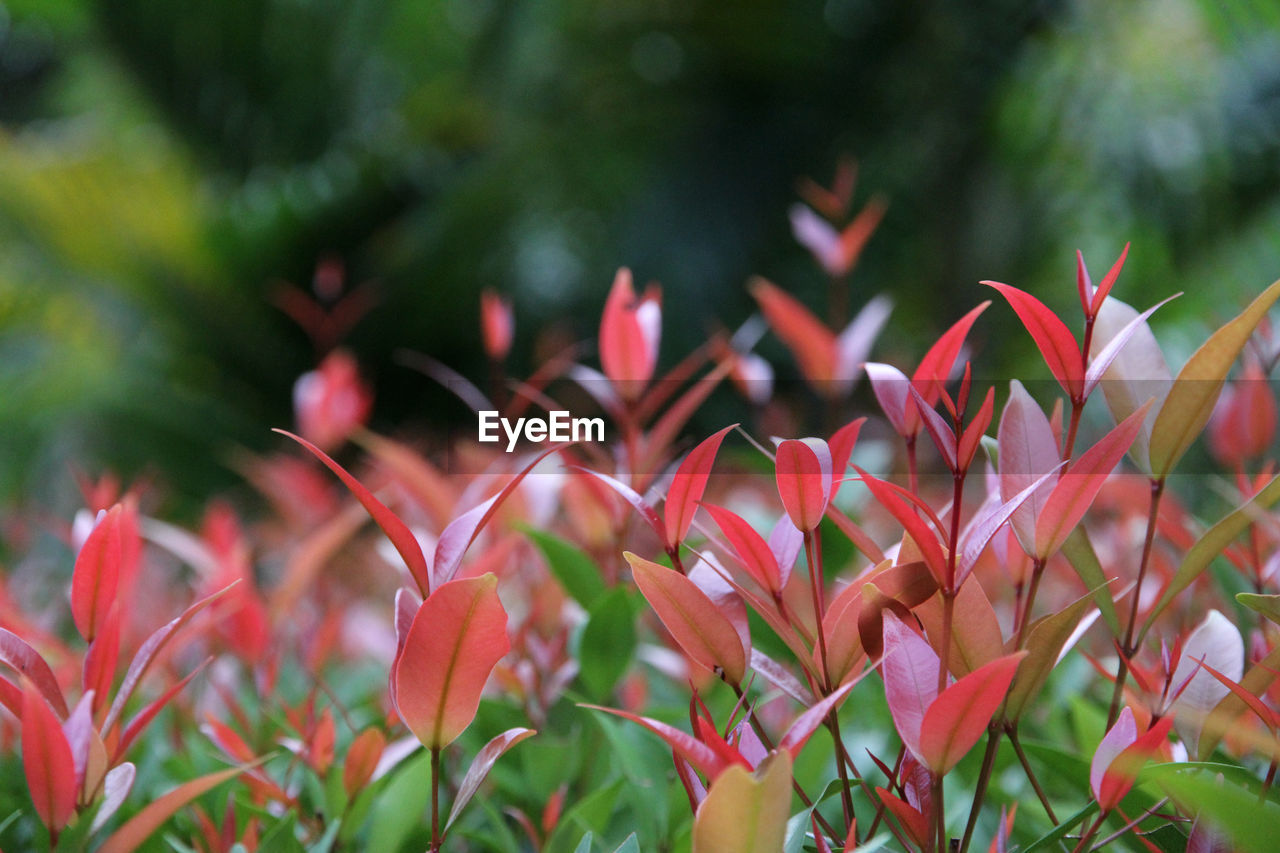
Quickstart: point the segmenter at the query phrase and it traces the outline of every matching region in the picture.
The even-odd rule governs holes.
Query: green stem
[[[1040,784],[1021,745],[1016,722],[1008,728],[1009,739],[1012,745],[1027,778],[1051,821],[1055,825],[1059,823],[1048,798]]]

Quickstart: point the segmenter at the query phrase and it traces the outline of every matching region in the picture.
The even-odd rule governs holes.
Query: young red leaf
[[[785,509],[793,524],[802,531],[812,531],[822,521],[832,490],[832,459],[830,450],[825,441],[815,438],[783,441],[777,448],[775,462],[777,487]]]
[[[423,602],[406,636],[404,646],[393,665],[396,676],[394,700],[400,717],[426,747],[436,749],[447,746],[470,724],[476,712],[482,690],[494,666],[511,649],[506,629],[508,617],[497,594],[497,579],[491,573],[480,577],[454,580],[440,586]]]
[[[486,288],[481,292],[481,326],[483,347],[488,357],[493,361],[501,361],[505,359],[511,348],[514,330],[514,318],[510,300],[490,289]]]
[[[0,627],[0,662],[10,667],[21,676],[25,676],[36,688],[44,699],[61,718],[65,718],[69,712],[60,687],[52,670],[42,656],[23,640],[11,631]]]
[[[460,813],[476,792],[498,759],[513,746],[537,733],[532,729],[516,727],[503,732],[492,739],[482,748],[473,760],[460,785],[445,825],[446,832]]]
[[[121,504],[116,504],[101,519],[87,538],[76,559],[71,586],[71,607],[76,628],[88,643],[92,641],[116,598],[122,559],[120,528]]]
[[[908,503],[897,496],[889,485],[858,468],[857,471],[877,502],[891,513],[915,543],[928,567],[940,585],[946,586],[950,580],[947,576],[947,560],[934,532],[920,517]]]
[[[1150,403],[1149,401],[1115,427],[1096,444],[1082,454],[1068,470],[1060,475],[1052,491],[1045,501],[1036,525],[1035,555],[1044,561],[1056,552],[1081,519],[1111,472],[1129,449],[1143,424]]]
[[[602,369],[620,395],[629,400],[636,399],[653,374],[657,358],[657,329],[660,324],[660,309],[655,298],[648,295],[638,301],[633,288],[631,271],[621,267],[616,275],[603,311],[599,337],[599,352]],[[650,316],[657,310],[656,318]]]
[[[1078,343],[1066,325],[1046,306],[1032,295],[1012,286],[992,281],[981,282],[996,289],[1005,297],[1035,342],[1055,378],[1073,401],[1083,400],[1084,378],[1084,368],[1083,357]]]
[[[821,393],[827,393],[826,384],[834,378],[837,355],[835,335],[796,299],[763,278],[754,278],[749,287],[770,326],[792,353],[802,374]]]
[[[996,533],[1005,523],[1016,516],[1016,512],[1046,487],[1051,488],[1062,462],[1001,504],[992,506],[989,510],[975,518],[964,534],[961,553],[957,562],[956,585],[961,586]]]
[[[922,722],[919,746],[923,763],[937,775],[947,774],[976,742],[985,730],[993,715],[1003,702],[1019,663],[1026,653],[1020,652],[993,660],[948,687],[929,705]]]
[[[624,552],[624,557],[630,565],[637,586],[668,630],[692,660],[712,671],[719,670],[730,684],[739,685],[746,671],[746,652],[735,626],[690,579],[675,571],[639,557],[631,552]]]
[[[957,452],[957,464],[960,471],[967,471],[971,465],[982,438],[985,434],[993,416],[994,396],[994,388],[989,388],[983,402],[978,411],[965,429],[958,443]]]
[[[911,384],[930,407],[936,404],[950,375],[972,325],[991,303],[988,299],[967,313],[938,338],[925,354],[912,377]]]
[[[717,752],[693,736],[660,721],[619,710],[590,704],[580,704],[579,707],[605,712],[641,725],[659,737],[681,757],[707,778],[713,781],[729,766]],[[746,767],[746,763],[743,759],[740,766]]]
[[[894,795],[882,787],[877,786],[875,790],[881,801],[899,822],[909,838],[922,849],[929,849],[932,836],[932,828],[928,817],[912,806]]]
[[[118,689],[101,728],[102,733],[109,732],[122,715],[124,708],[138,684],[162,649],[182,628],[202,610],[222,596],[241,581],[236,580],[214,593],[199,600],[187,608],[182,614],[151,634],[136,653]]]
[[[724,437],[738,425],[734,424],[718,431],[703,441],[689,453],[679,466],[668,490],[664,512],[666,543],[668,548],[677,548],[687,534],[697,508],[705,491],[715,459]]]
[[[1127,242],[1120,255],[1097,288],[1092,294],[1086,312],[1090,316],[1095,316],[1117,280],[1125,262],[1131,244]],[[1083,260],[1081,256],[1079,261],[1083,266]]]
[[[431,572],[419,543],[407,525],[353,476],[316,446],[302,438],[286,431],[275,429],[274,431],[293,439],[314,455],[342,481],[362,505],[396,548],[423,595],[428,595],[431,590]]]
[[[71,748],[56,715],[46,702],[39,689],[28,679],[24,678],[21,729],[22,757],[24,772],[37,816],[54,835],[67,825],[75,809],[77,790],[76,769]]]
[[[951,424],[948,424],[938,412],[926,403],[912,385],[910,389],[914,410],[922,418],[924,426],[942,456],[949,470],[956,472],[959,466],[958,443]]]
[[[179,809],[208,791],[263,762],[265,758],[255,762],[207,774],[182,784],[151,802],[110,836],[99,849],[97,853],[129,853],[137,849]]]
[[[1165,718],[1156,723],[1148,732],[1139,737],[1132,710],[1126,706],[1112,728],[1104,736],[1091,762],[1090,785],[1095,798],[1103,811],[1110,811],[1116,807],[1132,787],[1141,767],[1150,756],[1154,755],[1167,736],[1172,724],[1172,718]]]
[[[94,714],[105,704],[114,681],[118,664],[120,645],[120,609],[118,605],[109,611],[96,636],[86,652],[82,674],[82,688],[87,692],[91,690],[94,694]]]
[[[1000,494],[1003,500],[1007,501],[1055,468],[1059,455],[1059,448],[1048,419],[1020,382],[1014,379],[1010,384],[1010,393],[998,429]],[[1053,477],[1036,488],[1030,497],[1014,511],[1011,522],[1023,550],[1034,551],[1034,533],[1036,520],[1053,487]]]
[[[781,573],[775,556],[765,540],[741,517],[729,510],[710,504],[702,504],[729,542],[741,564],[754,581],[770,594],[779,594],[782,588]]]
[[[380,729],[370,727],[361,732],[352,742],[347,752],[343,767],[343,787],[349,799],[354,797],[371,780],[386,747],[386,738]]]
[[[832,472],[836,482],[834,487],[837,491],[847,470],[851,456],[862,428],[866,421],[866,417],[860,417],[842,427],[834,433],[828,443],[832,459]]]
[[[440,534],[435,548],[431,573],[433,586],[445,583],[453,579],[466,551],[496,512],[530,472],[546,457],[567,445],[559,444],[541,451],[517,473],[497,494],[451,521]]]
[[[841,686],[830,694],[804,711],[792,724],[778,745],[779,749],[788,751],[794,760],[815,731],[829,715],[834,712],[861,678],[861,676]]]

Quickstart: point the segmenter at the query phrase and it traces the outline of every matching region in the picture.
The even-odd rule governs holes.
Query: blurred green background
[[[572,338],[591,338],[612,272],[623,263],[666,287],[663,360],[672,361],[707,334],[713,318],[734,327],[753,311],[744,280],[763,274],[820,307],[826,279],[792,238],[786,214],[801,175],[827,182],[842,152],[859,159],[858,203],[882,192],[890,209],[854,275],[854,305],[887,291],[899,303],[878,356],[906,360],[985,294],[978,279],[1007,280],[1074,311],[1074,249],[1081,248],[1098,278],[1129,239],[1135,244],[1117,295],[1144,306],[1178,289],[1188,294],[1157,316],[1191,342],[1280,274],[1280,5],[1261,1],[1136,0],[1132,2],[705,0],[417,0],[0,0],[0,500],[52,503],[72,487],[68,465],[161,475],[179,500],[234,483],[233,449],[279,446],[267,427],[290,424],[290,385],[316,361],[309,339],[271,301],[280,281],[307,288],[319,258],[341,258],[351,284],[370,282],[379,300],[347,340],[377,386],[376,423],[456,421],[463,411],[392,357],[402,346],[427,352],[477,378],[485,375],[475,321],[481,286],[512,294],[517,312],[516,364],[528,364],[535,332],[558,322]],[[991,378],[1012,364],[1025,374],[1046,375],[1006,306],[995,306],[975,335]],[[783,377],[795,372],[774,341],[765,342]]]

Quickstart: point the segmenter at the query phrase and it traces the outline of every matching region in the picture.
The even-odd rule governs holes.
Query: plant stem
[[[979,776],[975,787],[974,798],[961,842],[959,853],[967,853],[989,783],[992,773],[1002,731],[999,726],[993,725],[988,728],[987,743]]]
[[[439,793],[440,763],[440,747],[433,747],[430,752],[431,756],[430,766],[431,770],[431,824],[432,830],[431,853],[439,853],[441,848],[442,840],[439,829]]]
[[[1021,610],[1018,617],[1018,625],[1016,636],[1015,650],[1022,649],[1025,638],[1025,634],[1030,624],[1032,609],[1045,566],[1044,561],[1036,558],[1033,563],[1032,578]]]
[[[905,438],[906,453],[907,459],[909,488],[912,493],[918,495],[918,478],[916,444],[916,436],[910,436]]]
[[[1072,400],[1072,409],[1067,433],[1064,444],[1062,459],[1065,463],[1061,473],[1065,473],[1070,466],[1075,442],[1084,405],[1084,401],[1076,402]]]
[[[1021,745],[1016,723],[1009,725],[1008,732],[1010,741],[1027,777],[1027,778],[1050,819],[1055,825],[1059,823],[1048,798],[1040,784]]]
[[[1124,685],[1128,672],[1127,661],[1138,651],[1134,647],[1134,638],[1143,583],[1153,548],[1159,508],[1165,485],[1165,479],[1151,480],[1149,515],[1136,584],[1132,593],[1132,599],[1117,674],[1116,683],[1108,715],[1107,727],[1109,730],[1118,718]]]
[[[823,576],[817,528],[804,532],[804,544],[809,570],[817,640],[820,656],[821,671],[824,689],[829,692],[832,688],[827,658],[827,651],[823,621],[825,611],[823,601]]]
[[[940,853],[947,853],[945,817],[943,775],[933,773],[932,790],[932,805],[935,815],[936,836],[935,849]]]
[[[1090,843],[1109,815],[1109,811],[1102,811],[1094,822],[1090,827],[1080,838],[1072,853],[1082,853],[1090,849]]]

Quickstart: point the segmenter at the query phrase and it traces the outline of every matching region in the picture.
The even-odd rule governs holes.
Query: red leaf
[[[741,517],[729,510],[712,504],[702,504],[724,534],[741,564],[754,581],[771,594],[780,594],[782,586],[780,570],[775,556],[765,540]]]
[[[501,361],[506,358],[512,344],[514,328],[514,319],[510,300],[492,290],[485,288],[481,294],[481,320],[482,342],[487,356],[494,361]]]
[[[789,751],[794,759],[817,728],[840,704],[861,678],[861,676],[843,685],[802,713],[793,723],[777,747]]]
[[[72,752],[58,719],[43,697],[39,689],[28,679],[24,678],[21,732],[23,767],[36,812],[41,821],[54,833],[65,827],[74,812],[77,792],[76,771]]]
[[[988,285],[998,290],[1007,300],[1032,337],[1054,376],[1073,401],[1084,400],[1084,364],[1079,345],[1067,326],[1046,306],[1033,296],[1017,288],[997,282],[983,281]]]
[[[729,683],[736,685],[741,682],[746,670],[746,653],[736,628],[708,597],[693,582],[678,572],[639,557],[629,551],[623,554],[631,568],[636,585],[680,646],[695,662],[713,671],[719,669]]]
[[[115,677],[118,664],[120,645],[120,610],[117,605],[110,610],[97,635],[86,652],[82,674],[82,690],[94,692],[94,714],[105,704]]]
[[[991,303],[988,299],[975,307],[949,328],[928,350],[912,376],[912,384],[929,406],[935,405],[949,377],[969,331],[978,317]]]
[[[832,463],[831,452],[825,441],[817,438],[783,441],[777,448],[775,462],[777,488],[787,513],[796,527],[803,531],[811,531],[821,522],[832,492]]]
[[[0,627],[0,663],[6,664],[22,676],[28,678],[61,719],[65,718],[69,712],[60,687],[52,670],[40,654],[17,635],[6,629]]]
[[[897,496],[889,485],[858,468],[858,472],[878,503],[891,513],[915,543],[928,567],[940,585],[946,586],[948,581],[947,572],[947,560],[934,532],[915,512],[909,504]]]
[[[386,737],[378,728],[367,728],[355,737],[348,749],[343,768],[343,787],[349,798],[354,797],[372,777],[386,746]]]
[[[926,816],[912,806],[898,798],[884,788],[877,786],[875,790],[883,803],[899,822],[912,841],[923,849],[929,847],[932,834],[930,823]]]
[[[516,727],[503,732],[492,739],[482,748],[473,760],[460,785],[445,825],[446,832],[461,811],[474,795],[498,759],[512,747],[537,733],[532,729]]]
[[[666,544],[669,549],[677,548],[687,534],[698,504],[704,493],[717,453],[726,434],[738,425],[734,424],[722,429],[703,441],[689,453],[679,466],[668,490],[664,512]]]
[[[629,720],[646,728],[658,736],[680,756],[711,781],[729,766],[714,750],[691,735],[659,721],[620,710],[589,704],[580,704],[579,707],[605,712]],[[746,766],[745,759],[741,765]]]
[[[430,568],[416,538],[405,523],[378,499],[352,475],[315,445],[298,436],[276,428],[274,431],[295,440],[314,455],[342,481],[362,505],[387,536],[401,556],[423,595],[428,595],[431,589]]]
[[[1131,243],[1127,242],[1119,257],[1092,295],[1088,310],[1089,316],[1095,316],[1117,280],[1125,262]],[[1083,264],[1083,258],[1080,263]]]
[[[836,482],[833,489],[838,490],[841,481],[847,470],[851,456],[862,428],[866,421],[866,417],[860,417],[837,430],[828,442],[832,458],[832,472]]]
[[[822,392],[824,384],[834,379],[837,351],[835,335],[795,298],[762,278],[754,278],[748,287],[773,330],[792,353],[802,374]]]
[[[1035,555],[1043,561],[1056,552],[1079,522],[1109,475],[1133,443],[1143,423],[1152,401],[1148,401],[1114,428],[1095,445],[1083,453],[1069,469],[1060,475],[1051,493],[1046,498],[1036,525]]]
[[[119,523],[122,507],[117,503],[106,514],[88,536],[76,559],[71,586],[71,608],[76,628],[86,640],[91,643],[98,629],[105,620],[108,612],[116,597],[121,563],[121,541]]]
[[[419,608],[394,665],[396,675],[395,700],[398,713],[418,739],[429,748],[441,748],[452,742],[471,723],[479,704],[480,694],[494,666],[511,649],[507,633],[507,615],[497,594],[497,578],[490,574],[479,577],[454,580],[440,586]]]
[[[102,733],[109,732],[122,715],[125,706],[132,694],[152,663],[172,637],[202,610],[240,582],[236,580],[214,593],[199,600],[190,606],[179,616],[151,634],[136,653],[116,694],[101,728]]]
[[[1003,702],[1019,663],[1026,653],[1020,652],[999,658],[977,669],[944,690],[930,705],[923,719],[920,740],[920,749],[923,763],[936,774],[943,775],[950,771],[974,744],[985,730],[993,715]]]
[[[634,400],[651,377],[656,364],[657,348],[655,339],[644,326],[645,321],[640,315],[641,306],[646,303],[656,305],[656,301],[647,296],[638,302],[632,283],[630,269],[622,268],[617,272],[603,311],[599,339],[599,352],[602,369],[624,398]]]

